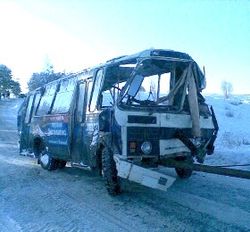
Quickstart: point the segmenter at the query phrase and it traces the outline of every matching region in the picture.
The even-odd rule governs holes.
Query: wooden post
[[[199,117],[199,110],[198,103],[197,90],[195,82],[193,73],[191,69],[192,69],[192,65],[190,65],[188,69],[188,83],[189,81],[188,88],[188,99],[190,110],[191,117],[192,121],[192,135],[195,137],[201,137],[200,121]]]

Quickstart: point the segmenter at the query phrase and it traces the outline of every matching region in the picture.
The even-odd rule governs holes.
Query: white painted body
[[[159,172],[157,170],[153,170],[136,165],[126,161],[116,156],[114,156],[115,161],[116,163],[116,167],[118,172],[118,176],[122,177],[122,178],[130,180],[145,186],[160,190],[165,191],[175,182],[176,178],[173,177]]]
[[[127,153],[127,127],[147,127],[158,128],[162,127],[167,128],[178,128],[183,129],[188,128],[192,128],[192,123],[190,115],[186,114],[162,113],[157,113],[159,112],[152,113],[140,111],[123,111],[117,107],[115,109],[115,118],[117,122],[121,127],[123,145],[122,148],[122,156],[126,157]],[[173,139],[160,140],[160,156],[163,157],[172,156],[173,154],[180,153],[190,152],[189,148],[187,148],[179,139],[171,138]],[[128,116],[154,116],[157,120],[155,124],[132,123],[128,123]],[[200,116],[200,123],[201,129],[214,129],[213,120],[212,122],[212,117],[206,117]]]

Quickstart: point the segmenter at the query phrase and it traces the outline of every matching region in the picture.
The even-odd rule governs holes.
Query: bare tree
[[[233,87],[231,83],[226,81],[223,81],[221,85],[221,88],[224,96],[227,100],[229,98],[233,90]]]

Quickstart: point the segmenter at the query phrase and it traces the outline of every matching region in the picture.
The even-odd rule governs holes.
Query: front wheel
[[[68,161],[61,160],[57,160],[58,162],[58,168],[61,169],[62,169],[66,166],[67,162]]]
[[[192,174],[193,170],[190,168],[175,168],[175,170],[177,174],[180,178],[185,179],[189,178]],[[193,164],[193,160],[192,157],[179,157],[182,158],[177,160],[183,162],[185,163],[188,164]]]
[[[119,184],[119,179],[116,167],[116,164],[113,158],[113,154],[110,149],[109,149],[106,147],[104,147],[102,151],[102,169],[104,178],[106,182],[106,187],[108,191],[109,194],[114,196],[119,194],[121,193],[120,182]]]
[[[55,159],[51,157],[51,155],[45,151],[41,152],[39,156],[39,160],[38,160],[42,168],[49,171],[56,170],[58,167],[58,160]]]

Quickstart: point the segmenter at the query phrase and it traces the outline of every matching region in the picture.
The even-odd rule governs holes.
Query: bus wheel
[[[104,178],[106,182],[106,187],[109,194],[114,196],[120,194],[121,192],[120,184],[119,182],[119,178],[117,174],[116,164],[113,158],[113,155],[111,151],[106,147],[104,147],[102,151],[102,169]]]
[[[193,170],[190,168],[175,168],[175,170],[177,174],[180,178],[185,179],[189,178],[192,174]],[[182,161],[188,164],[193,164],[193,160],[192,157],[180,157],[179,156],[178,161]],[[182,159],[179,159],[180,158]]]
[[[61,169],[63,169],[66,165],[67,162],[63,160],[57,160],[58,164],[58,168]]]
[[[41,151],[39,158],[39,162],[42,168],[49,171],[56,170],[58,167],[58,161],[50,156],[47,152],[43,151],[42,153]]]

